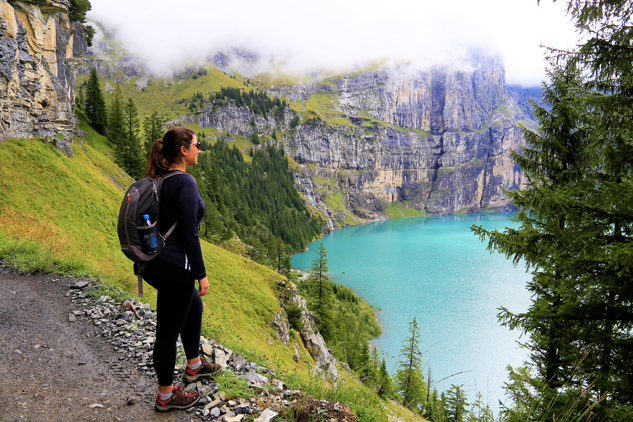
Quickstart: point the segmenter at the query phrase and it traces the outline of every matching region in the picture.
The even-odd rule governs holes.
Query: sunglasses
[[[201,148],[201,142],[197,141],[196,143],[192,143],[189,147],[193,146],[197,147],[198,150],[202,149]]]

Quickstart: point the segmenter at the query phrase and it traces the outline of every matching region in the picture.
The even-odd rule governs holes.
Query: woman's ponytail
[[[162,146],[163,140],[162,138],[156,141],[155,141],[151,148],[149,155],[148,163],[146,172],[146,176],[149,176],[155,178],[168,171],[168,166],[163,157],[162,152]]]
[[[195,135],[194,131],[186,127],[176,127],[172,127],[164,134],[162,138],[154,142],[150,151],[146,173],[146,175],[155,178],[169,171],[169,166],[181,160],[179,153],[182,146],[190,147]]]

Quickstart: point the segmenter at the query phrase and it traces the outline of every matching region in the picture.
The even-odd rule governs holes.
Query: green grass
[[[315,114],[324,121],[332,125],[337,125],[349,127],[355,127],[348,118],[344,117],[341,112],[335,109],[338,105],[338,96],[335,94],[313,94],[305,103],[303,118],[309,118],[311,112]]]
[[[324,178],[316,176],[313,176],[312,179],[317,183],[323,185],[327,185],[333,187],[337,186],[337,178],[335,177]]]
[[[347,214],[343,219],[334,219],[335,227],[340,228],[346,226],[354,226],[366,222],[366,220],[360,218],[351,213],[351,211],[346,208],[343,202],[343,197],[342,192],[338,189],[328,190],[321,188],[317,188],[320,194],[322,199],[333,213],[334,214]]]
[[[409,201],[395,201],[391,202],[385,212],[390,219],[404,218],[417,217],[425,217],[426,215],[425,211],[415,209]]]
[[[107,295],[117,301],[136,296],[136,281],[131,264],[120,251],[116,230],[116,219],[124,190],[131,181],[113,162],[112,145],[83,122],[80,127],[89,134],[83,144],[73,144],[74,158],[65,157],[51,144],[35,139],[10,139],[0,144],[0,186],[3,194],[0,198],[0,260],[25,272],[54,272],[98,278],[102,283],[90,295],[95,298]],[[386,421],[384,407],[399,409],[394,403],[380,401],[370,389],[358,383],[342,369],[339,385],[335,386],[311,375],[310,368],[314,363],[295,332],[289,345],[282,344],[270,324],[273,313],[280,311],[278,284],[283,278],[272,270],[207,242],[201,242],[211,291],[202,298],[205,307],[202,330],[205,337],[214,338],[227,347],[253,361],[276,370],[279,377],[294,381],[290,385],[300,388],[319,399],[349,402],[361,421]],[[227,374],[219,379],[222,389],[230,396],[249,397],[249,390],[242,381]],[[148,285],[143,303],[156,304],[156,291]],[[299,363],[293,362],[294,343],[301,346]],[[337,192],[336,201],[341,202],[341,193]]]
[[[87,275],[102,279],[107,287],[120,290],[130,297],[136,296],[136,278],[133,274],[131,262],[121,253],[116,230],[117,215],[124,191],[132,181],[112,162],[112,146],[88,127],[82,126],[89,134],[86,143],[73,145],[74,158],[65,157],[53,145],[34,139],[10,139],[0,145],[0,188],[4,194],[0,198],[0,259],[22,271],[31,272],[55,272],[77,275]],[[238,351],[258,356],[270,366],[285,370],[308,370],[305,359],[297,365],[293,360],[294,350],[293,344],[283,345],[269,323],[274,313],[280,310],[277,287],[282,277],[267,267],[262,266],[207,242],[201,242],[210,284],[210,293],[203,298],[205,306],[203,333]],[[148,286],[144,301],[155,305],[156,291]]]
[[[221,87],[230,87],[245,88],[244,84],[207,64],[207,75],[200,76],[195,79],[191,76],[176,79],[166,78],[150,78],[146,87],[140,91],[135,84],[140,78],[134,77],[121,86],[123,97],[126,102],[129,97],[133,98],[141,120],[156,111],[168,121],[186,114],[191,114],[188,103],[176,104],[182,100],[190,100],[196,92],[201,92],[206,99],[213,92],[219,91]],[[115,88],[115,80],[121,76],[117,75],[113,79],[105,78],[99,78],[106,103],[110,104],[114,97],[114,92],[108,94],[105,90],[106,82]],[[77,89],[87,79],[87,75],[78,75],[76,82]]]

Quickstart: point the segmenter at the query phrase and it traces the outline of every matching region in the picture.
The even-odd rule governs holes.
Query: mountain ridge
[[[325,232],[351,225],[398,216],[419,216],[508,209],[513,207],[504,191],[522,188],[525,182],[521,170],[510,161],[509,153],[524,146],[523,128],[532,129],[534,123],[527,109],[527,95],[534,95],[533,91],[508,88],[505,81],[505,72],[501,59],[474,51],[462,68],[440,67],[420,69],[405,63],[394,65],[376,64],[347,73],[318,72],[288,83],[266,73],[253,76],[251,72],[256,66],[257,54],[236,49],[210,55],[203,65],[182,71],[170,78],[154,78],[140,61],[126,52],[114,33],[105,32],[94,48],[88,50],[87,63],[78,71],[84,75],[93,66],[97,67],[106,89],[118,83],[128,87],[125,93],[141,102],[160,103],[171,124],[183,124],[214,139],[236,142],[243,152],[257,147],[248,140],[256,131],[264,145],[274,143],[283,148],[297,165],[293,169],[298,188],[306,202],[326,218]],[[244,90],[259,90],[290,103],[279,118],[230,101],[220,101],[210,98],[222,86],[231,86]],[[199,105],[188,99],[191,91],[204,93]],[[238,73],[246,67],[248,76]]]

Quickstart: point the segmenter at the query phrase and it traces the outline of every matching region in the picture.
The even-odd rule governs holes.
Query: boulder
[[[288,344],[289,340],[289,332],[290,328],[286,314],[281,311],[277,311],[279,312],[274,313],[272,318],[271,325],[276,329],[277,335],[280,341],[284,344]]]

